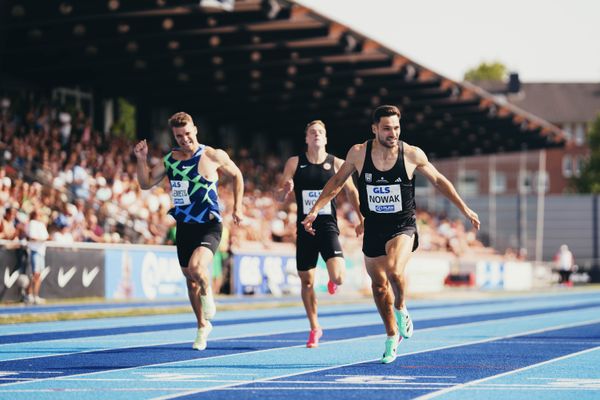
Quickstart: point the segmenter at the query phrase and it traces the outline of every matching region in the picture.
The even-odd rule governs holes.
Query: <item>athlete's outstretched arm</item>
[[[349,152],[345,162],[341,166],[335,175],[331,177],[324,187],[319,197],[306,217],[302,222],[302,224],[307,232],[313,234],[315,233],[312,224],[316,218],[319,211],[322,208],[334,198],[345,184],[347,179],[351,176],[353,172],[357,170],[355,165],[356,151],[356,146],[353,146]]]
[[[413,146],[415,153],[416,169],[421,173],[446,197],[460,210],[476,229],[479,229],[480,225],[479,217],[474,211],[469,208],[460,196],[452,183],[431,164],[424,153],[420,148]]]
[[[284,201],[287,197],[294,189],[293,177],[297,167],[299,160],[299,156],[293,156],[288,159],[285,165],[284,170],[277,189],[276,198],[280,201]]]
[[[134,151],[137,161],[137,178],[141,188],[145,190],[149,189],[159,183],[163,179],[166,174],[166,172],[162,163],[157,164],[154,168],[150,169],[147,163],[148,147],[145,139],[136,144],[134,147]]]
[[[225,151],[219,149],[215,149],[214,156],[219,166],[218,169],[233,178],[234,209],[233,210],[232,217],[235,224],[239,224],[243,217],[243,205],[244,183],[242,174],[240,170]]]
[[[355,231],[358,238],[364,231],[364,218],[361,213],[360,208],[360,204],[358,192],[351,175],[346,181],[344,188],[349,201],[353,207],[359,219],[359,224],[355,227]],[[339,170],[343,164],[344,160],[336,158],[335,160],[336,164],[336,169]]]

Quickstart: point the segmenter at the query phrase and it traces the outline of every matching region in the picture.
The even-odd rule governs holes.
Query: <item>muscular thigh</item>
[[[389,264],[388,257],[384,255],[385,256],[372,257],[364,256],[365,264],[367,272],[373,283],[378,285],[382,285],[387,283],[387,273],[386,273],[388,262]]]
[[[394,271],[395,272],[403,273],[410,257],[412,253],[413,245],[415,239],[414,235],[410,236],[406,234],[401,234],[391,239],[386,243],[387,263],[385,267],[390,272]]]

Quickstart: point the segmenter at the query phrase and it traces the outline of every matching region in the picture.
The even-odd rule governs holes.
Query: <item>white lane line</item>
[[[566,355],[542,362],[499,374],[477,380],[472,381],[454,386],[454,387],[438,391],[419,397],[416,399],[423,400],[431,399],[442,395],[451,392],[461,389],[478,389],[472,386],[497,378],[510,375],[538,367],[544,365],[567,359],[598,350],[600,347],[596,347],[594,348],[588,349]],[[552,389],[558,389],[557,387]],[[572,391],[572,388],[568,389]]]
[[[488,342],[500,339],[542,332],[570,327],[581,326],[600,322],[600,319],[597,319],[555,326],[512,334],[504,336],[492,337],[476,341],[466,342],[420,350],[399,355],[399,357],[456,347]],[[419,330],[421,332],[438,330],[443,328],[454,329],[458,327],[474,327],[495,324],[499,322],[516,321],[534,318],[543,318],[548,316],[543,314],[533,316],[529,315],[495,320],[480,321],[461,324],[427,328]],[[92,376],[109,372],[124,371],[144,368],[165,366],[186,363],[194,360],[184,360],[164,363],[150,364],[107,371],[106,370],[45,379],[35,381],[44,382],[60,380],[76,377]],[[337,365],[278,376],[259,379],[252,382],[258,382],[284,378],[292,376],[332,369],[368,362],[378,361],[379,358],[356,361],[348,364]],[[270,348],[249,352],[229,354],[203,358],[197,360],[212,360],[242,355],[255,354],[274,351],[277,352],[287,348]],[[329,342],[323,342],[323,346],[374,338],[377,338],[384,335],[380,334]],[[196,389],[183,394],[184,395],[214,390],[219,390],[233,385],[224,385],[200,390]],[[10,386],[33,382],[31,380],[26,382],[13,382],[0,386],[0,392]],[[253,334],[249,334],[245,336],[265,336],[274,334],[291,333],[288,331],[264,333],[259,335]],[[160,397],[156,399],[169,399],[173,397],[181,396],[182,394],[178,394],[172,396]],[[186,342],[179,342],[163,343],[167,344],[188,343]],[[357,325],[349,325],[340,327],[350,327],[355,328]],[[304,345],[287,347],[292,348],[303,347]],[[99,350],[91,350],[79,353],[93,352]],[[219,338],[215,341],[234,337]],[[122,348],[131,348],[140,346],[130,346]],[[291,332],[299,332],[297,330]]]
[[[188,343],[192,343],[192,336],[187,340],[172,342],[150,342],[133,337],[136,340],[127,340],[129,337],[137,335],[145,335],[150,336],[157,332],[144,332],[140,333],[132,332],[133,333],[122,334],[118,335],[120,339],[113,339],[116,341],[124,341],[128,342],[136,341],[136,345],[130,346],[123,346],[99,348],[73,352],[55,353],[25,357],[13,358],[0,360],[2,362],[31,359],[50,357],[67,356],[97,352],[101,352],[115,350],[128,349],[147,346],[154,346],[174,345]],[[239,336],[225,336],[213,339],[209,339],[209,343],[218,341],[237,340],[237,338],[244,338],[256,336],[265,336],[281,334],[288,334],[302,332],[306,332],[306,328],[293,328],[289,330],[272,331],[261,333],[250,333]],[[327,329],[337,329],[372,326],[380,324],[380,322],[373,323],[332,325]],[[81,341],[84,343],[97,341],[98,338],[102,338],[102,335],[97,337],[91,337]],[[70,344],[77,340],[61,339],[44,342],[46,343],[54,341],[69,341]],[[111,339],[102,339],[102,342],[110,343]],[[262,340],[265,342],[276,342],[273,340]],[[175,329],[177,330],[186,330],[194,328]],[[276,321],[270,321],[266,324]],[[240,327],[245,325],[239,324]],[[300,341],[294,341],[297,343]]]
[[[568,324],[564,324],[552,327],[538,329],[522,332],[515,334],[493,337],[475,341],[438,347],[436,348],[421,350],[398,355],[398,358],[404,357],[410,355],[464,346],[489,342],[501,339],[509,338],[518,336],[527,335],[572,327],[582,326],[596,323],[600,323],[600,319]],[[289,377],[328,370],[349,366],[367,362],[374,362],[379,360],[379,358],[366,360],[339,365],[320,368],[278,376],[258,379],[252,383],[262,382]],[[164,400],[171,399],[176,397],[189,395],[223,389],[238,386],[241,384],[232,384],[209,388],[199,389],[194,389],[182,394],[181,393],[162,396],[152,400]],[[381,335],[373,335],[360,338],[363,339],[376,337]],[[436,327],[421,330],[421,331],[438,329],[440,328]],[[353,340],[342,340],[335,343],[338,343]],[[62,378],[51,378],[54,380]],[[484,321],[488,323],[491,321]]]

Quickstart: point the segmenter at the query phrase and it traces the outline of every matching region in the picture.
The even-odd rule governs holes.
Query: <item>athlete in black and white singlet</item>
[[[332,257],[344,257],[339,240],[339,228],[337,223],[336,206],[335,199],[331,200],[326,206],[321,209],[314,223],[318,235],[312,236],[303,229],[301,222],[309,212],[320,195],[322,189],[330,178],[335,174],[334,165],[334,155],[328,154],[323,163],[313,164],[308,161],[306,154],[302,153],[298,157],[298,165],[293,177],[295,197],[298,209],[297,230],[297,269],[303,271],[316,267],[319,251],[325,261]]]
[[[311,209],[320,194],[322,189],[330,178],[335,174],[334,167],[334,155],[328,154],[323,163],[317,164],[313,164],[309,162],[305,153],[298,155],[298,165],[293,178],[295,194],[298,212],[297,226],[299,231],[304,231],[300,223]],[[336,205],[335,198],[329,204],[321,209],[317,218],[314,223],[316,229],[330,230],[339,233],[339,229],[337,224]]]
[[[418,238],[416,229],[415,206],[415,177],[409,180],[404,163],[404,143],[400,141],[397,161],[392,168],[386,171],[379,171],[373,163],[371,155],[373,140],[368,140],[366,148],[364,164],[358,179],[358,184],[361,212],[365,218],[365,234],[363,244],[363,253],[369,257],[374,257],[385,255],[385,245],[387,241],[401,234],[415,235],[415,241],[413,247],[413,251],[418,247]]]

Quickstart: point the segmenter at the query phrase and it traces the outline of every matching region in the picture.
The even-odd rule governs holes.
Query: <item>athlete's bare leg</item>
[[[406,266],[411,256],[414,240],[414,236],[402,234],[386,242],[386,250],[388,263],[386,267],[386,271],[387,277],[390,283],[395,297],[394,306],[397,309],[402,309],[405,304],[406,285],[405,276],[405,272]]]
[[[189,261],[187,268],[182,268],[182,271],[186,278],[188,290],[188,296],[198,322],[198,328],[204,327],[205,324],[202,315],[202,308],[199,295],[206,295],[206,291],[210,284],[208,276],[208,267],[212,262],[213,254],[211,250],[205,247],[198,247],[193,253]]]
[[[341,285],[343,283],[345,276],[345,261],[343,257],[330,257],[326,262],[327,270],[328,268],[329,279],[337,285]]]
[[[393,336],[397,334],[397,327],[392,307],[393,303],[393,298],[392,291],[389,286],[389,283],[386,272],[386,267],[389,263],[387,256],[371,257],[365,256],[365,263],[367,271],[372,281],[371,285],[374,300],[383,322],[388,336]]]
[[[314,282],[315,268],[305,271],[298,271],[301,282],[301,296],[306,312],[306,314],[310,324],[311,330],[319,328],[317,313],[317,302],[314,287]]]

